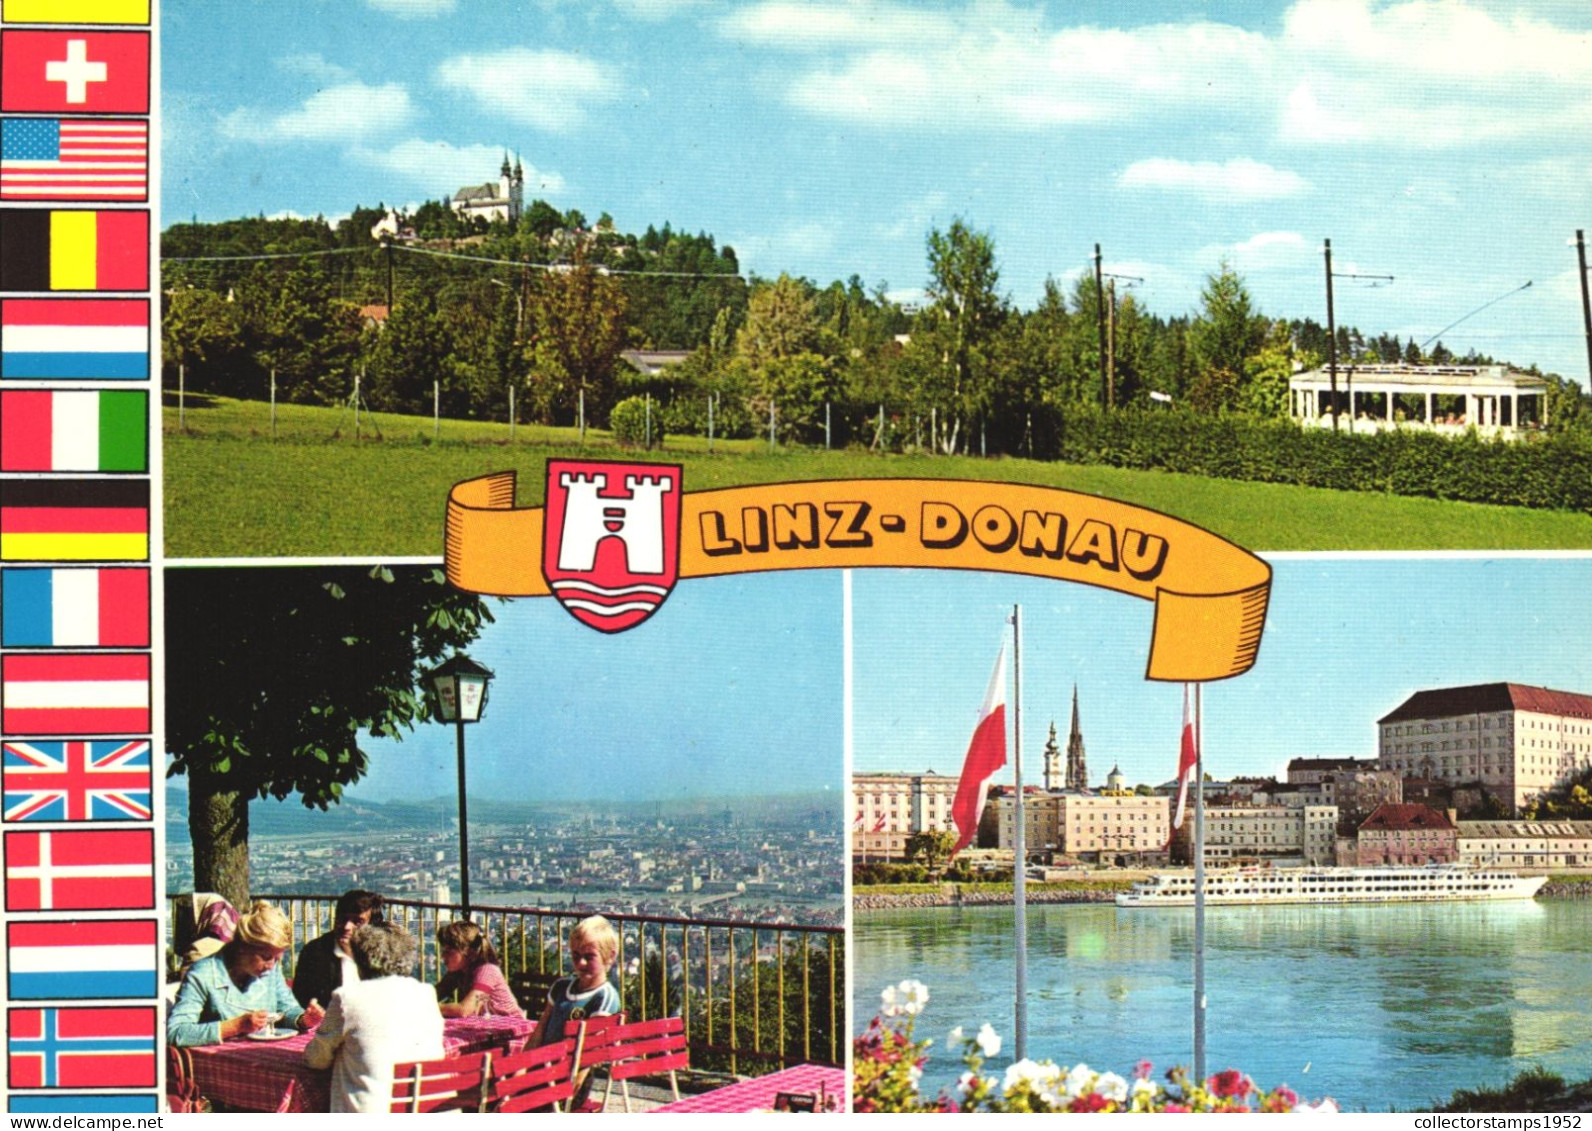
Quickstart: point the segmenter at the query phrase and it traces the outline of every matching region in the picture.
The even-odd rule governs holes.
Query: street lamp
[[[426,680],[431,690],[434,709],[439,719],[456,724],[461,882],[461,898],[465,918],[470,917],[471,905],[470,898],[464,726],[480,720],[487,698],[489,682],[494,674],[462,653],[456,654],[428,674]]]

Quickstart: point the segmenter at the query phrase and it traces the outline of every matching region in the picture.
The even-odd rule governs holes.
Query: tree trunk
[[[189,824],[193,855],[195,891],[218,893],[241,912],[247,910],[251,896],[248,839],[249,826],[248,797],[234,789],[225,789],[220,778],[205,771],[194,769],[190,771]]]

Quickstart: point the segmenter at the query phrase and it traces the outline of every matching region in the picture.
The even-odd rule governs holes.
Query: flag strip
[[[156,1082],[156,1010],[150,1007],[10,1009],[7,1019],[8,1083],[14,1088],[153,1086]]]
[[[148,393],[141,391],[115,390],[0,391],[0,472],[139,472],[148,471]]]
[[[56,569],[7,568],[0,572],[0,646],[22,648],[45,647],[148,647],[150,643],[149,570],[133,568],[109,569],[60,568]]]
[[[4,835],[5,877],[5,905],[7,912],[63,910],[148,910],[154,907],[154,833],[149,829],[27,832],[9,832]]]
[[[979,719],[970,741],[951,812],[960,836],[951,854],[959,852],[973,842],[984,807],[990,777],[1006,763],[1005,690],[1004,643],[994,666],[979,713]]]
[[[147,115],[150,107],[150,33],[146,31],[31,30],[0,31],[0,53],[6,64],[0,72],[0,108],[7,112]],[[7,21],[12,20],[7,4]]]
[[[149,997],[158,993],[158,933],[154,920],[91,920],[83,921],[11,923],[7,929],[8,959],[8,990],[10,998],[32,1000]]]
[[[94,735],[144,732],[150,730],[150,657],[148,653],[40,655],[19,653],[0,657],[0,730],[17,735]]]
[[[148,125],[143,121],[25,118],[7,118],[0,122],[0,200],[102,200],[140,203],[148,198]]]
[[[0,499],[0,560],[19,561],[147,560],[149,555],[149,482],[143,479],[115,479],[107,480],[19,480],[8,482]]]
[[[72,379],[143,380],[149,378],[150,318],[149,301],[138,299],[0,299],[0,379]]]
[[[4,820],[9,821],[47,821],[148,820],[152,817],[153,778],[150,740],[127,741],[11,741],[4,743]]]
[[[5,210],[0,213],[0,291],[135,291],[149,289],[149,215],[147,211]]]
[[[157,1094],[97,1094],[12,1094],[8,1099],[8,1112],[15,1114],[47,1115],[52,1114],[123,1114],[158,1113]]]
[[[1184,683],[1183,717],[1178,772],[1178,796],[1172,828],[1177,829],[1181,827],[1185,814],[1188,788],[1198,768],[1199,756],[1189,704],[1189,685]]]
[[[114,25],[148,25],[151,21],[151,0],[3,0],[0,16],[8,23]]]

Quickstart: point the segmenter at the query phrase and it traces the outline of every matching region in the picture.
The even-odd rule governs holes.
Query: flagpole
[[[1203,748],[1201,738],[1201,683],[1194,684],[1194,732],[1196,756],[1195,781],[1195,828],[1194,999],[1193,1029],[1194,1043],[1194,1082],[1202,1085],[1206,1077],[1206,1008],[1204,950],[1205,883],[1203,783]]]
[[[1014,929],[1016,937],[1015,968],[1014,1052],[1016,1061],[1026,1057],[1027,1013],[1026,1009],[1027,989],[1025,858],[1025,823],[1021,752],[1021,605],[1015,605],[1011,621],[1013,628],[1013,730],[1014,772],[1016,792],[1014,848]]]

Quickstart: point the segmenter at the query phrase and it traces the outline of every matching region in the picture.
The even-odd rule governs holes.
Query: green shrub
[[[645,398],[633,396],[620,401],[612,409],[610,415],[610,428],[616,441],[622,446],[634,448],[643,447],[647,448],[662,447],[664,440],[661,415]]]

